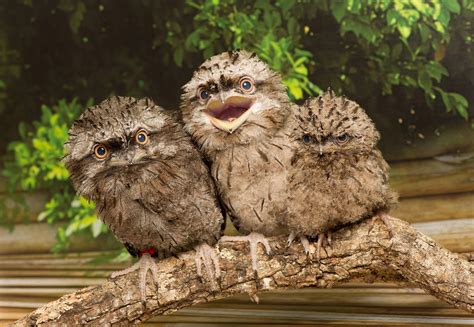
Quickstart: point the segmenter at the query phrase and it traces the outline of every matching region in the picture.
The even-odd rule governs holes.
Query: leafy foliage
[[[231,48],[243,48],[255,52],[274,69],[281,72],[291,98],[295,100],[302,99],[304,93],[311,95],[321,91],[308,77],[309,71],[308,66],[312,64],[312,57],[311,53],[300,48],[301,32],[296,18],[291,12],[295,5],[296,1],[278,1],[274,3],[267,1],[250,1],[242,6],[242,1],[233,0],[219,1],[204,1],[200,3],[190,0],[185,4],[197,11],[190,30],[186,31],[173,19],[168,22],[170,27],[168,41],[174,49],[174,62],[181,67],[185,53],[193,52],[200,53],[206,58]]]
[[[52,223],[59,223],[57,250],[66,247],[71,235],[76,233],[103,234],[106,228],[95,218],[93,204],[75,195],[68,180],[68,174],[60,161],[68,127],[79,114],[89,98],[102,99],[112,94],[120,94],[138,97],[153,96],[162,105],[176,108],[181,86],[189,79],[194,68],[209,56],[234,48],[243,48],[254,51],[274,69],[281,72],[290,97],[296,101],[316,94],[329,87],[362,103],[370,113],[379,113],[391,108],[400,112],[417,106],[417,113],[438,112],[449,118],[455,115],[467,121],[473,113],[474,90],[474,2],[470,0],[331,0],[308,1],[284,0],[182,0],[173,2],[142,0],[61,0],[42,2],[27,0],[0,1],[0,119],[13,122],[2,127],[6,136],[0,142],[19,137],[7,147],[11,158],[4,169],[11,191],[47,190],[51,197],[38,219]],[[32,126],[21,124],[16,133],[16,122],[36,119]],[[51,107],[40,105],[45,104],[58,104]],[[78,99],[67,103],[64,99]]]
[[[411,1],[405,0],[383,1],[363,1],[346,0],[330,2],[330,8],[333,16],[341,25],[340,33],[343,37],[348,33],[353,33],[357,38],[357,42],[371,66],[371,77],[375,83],[381,83],[383,94],[392,94],[392,87],[400,85],[407,88],[419,88],[423,90],[429,104],[440,95],[445,107],[448,112],[455,109],[462,118],[468,119],[468,101],[460,94],[446,91],[440,85],[443,77],[449,76],[449,72],[441,62],[451,37],[450,30],[451,15],[461,13],[461,7],[457,0],[429,1]],[[465,1],[463,6],[472,13],[472,5],[468,6],[469,2]],[[466,42],[472,44],[472,39],[466,39]]]
[[[38,216],[39,221],[46,221],[51,224],[56,223],[64,223],[58,229],[57,238],[58,242],[53,250],[57,251],[67,248],[71,236],[80,231],[89,229],[94,237],[106,231],[105,226],[96,217],[94,210],[94,205],[82,197],[76,196],[69,181],[69,174],[61,160],[64,155],[64,143],[67,139],[70,125],[80,114],[84,107],[75,99],[69,103],[63,100],[53,107],[43,106],[41,119],[37,121],[29,128],[24,124],[20,125],[21,140],[10,143],[9,149],[13,154],[13,160],[7,161],[3,173],[8,179],[8,187],[11,194],[19,189],[23,191],[46,190],[50,193],[50,199],[45,205],[44,209]],[[89,100],[86,106],[92,105],[92,100]]]

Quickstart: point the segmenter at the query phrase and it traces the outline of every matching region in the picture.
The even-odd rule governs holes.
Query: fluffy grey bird
[[[257,268],[256,246],[259,242],[263,244],[269,254],[270,247],[265,237],[287,233],[286,229],[280,224],[281,217],[286,211],[286,179],[291,153],[284,134],[285,127],[290,113],[288,97],[279,74],[273,71],[254,54],[243,51],[231,51],[209,58],[194,73],[192,78],[183,88],[181,110],[186,129],[192,136],[207,157],[211,164],[211,174],[215,181],[222,201],[233,223],[239,231],[248,235],[244,237],[223,237],[223,241],[249,240],[253,270]]]
[[[157,268],[153,257],[164,258],[195,247],[197,271],[200,276],[202,261],[211,279],[220,277],[220,270],[217,255],[212,247],[221,236],[223,221],[213,182],[200,154],[182,128],[168,113],[148,99],[136,100],[129,97],[113,97],[86,110],[70,129],[65,163],[71,175],[73,185],[79,194],[96,203],[97,214],[132,255],[141,257],[138,263],[123,271],[114,273],[112,278],[139,269],[140,291],[144,300],[147,273],[150,269],[156,283]]]
[[[336,97],[333,92],[329,91],[322,96],[309,100],[295,112],[290,135],[294,152],[288,178],[288,203],[289,215],[285,216],[286,224],[291,232],[290,243],[293,237],[318,236],[317,251],[318,259],[325,233],[343,225],[350,223],[378,214],[387,225],[389,224],[384,213],[397,203],[397,195],[391,191],[388,181],[388,165],[376,147],[380,136],[374,124],[365,112],[358,104],[343,97]]]

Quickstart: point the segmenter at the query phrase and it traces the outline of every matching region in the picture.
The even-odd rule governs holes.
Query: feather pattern
[[[284,222],[293,233],[309,236],[316,236],[346,224],[366,218],[380,211],[389,210],[397,201],[397,196],[390,188],[388,182],[388,166],[376,146],[380,136],[372,121],[358,104],[343,97],[336,97],[332,91],[328,91],[322,96],[309,100],[302,106],[296,109],[291,123],[290,138],[294,152],[288,178],[288,214]]]
[[[223,218],[219,205],[214,184],[200,154],[180,125],[171,115],[148,99],[135,100],[129,97],[112,97],[93,107],[87,109],[71,128],[68,142],[66,146],[68,153],[64,160],[67,167],[71,174],[72,181],[78,193],[90,200],[95,201],[97,213],[111,231],[124,245],[134,255],[151,248],[158,252],[158,257],[166,257],[192,248],[202,242],[212,245],[216,243],[222,232]],[[94,156],[94,147],[98,144],[105,146],[108,152],[107,159],[99,159]],[[146,130],[148,140],[147,144],[138,144],[136,140],[137,131]]]

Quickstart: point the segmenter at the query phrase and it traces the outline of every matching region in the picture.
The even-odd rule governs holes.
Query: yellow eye
[[[244,77],[240,80],[239,84],[242,91],[246,93],[250,93],[254,91],[255,89],[255,84],[253,80],[249,77]]]
[[[149,140],[148,135],[148,133],[144,130],[139,130],[135,136],[135,142],[141,145],[147,144]]]
[[[101,160],[106,159],[109,155],[109,150],[105,145],[101,144],[96,144],[94,147],[94,154],[96,158]]]

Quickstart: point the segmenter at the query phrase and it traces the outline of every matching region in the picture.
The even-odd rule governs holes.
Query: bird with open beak
[[[280,222],[286,211],[287,168],[290,164],[291,150],[287,143],[286,126],[291,112],[288,96],[279,74],[273,71],[254,54],[240,50],[226,52],[208,59],[195,71],[191,79],[183,88],[181,111],[186,130],[192,136],[211,164],[211,173],[216,183],[220,197],[232,222],[238,230],[247,236],[223,237],[222,241],[249,241],[253,270],[257,270],[256,248],[258,243],[262,243],[269,255],[270,247],[265,237],[289,233]]]

